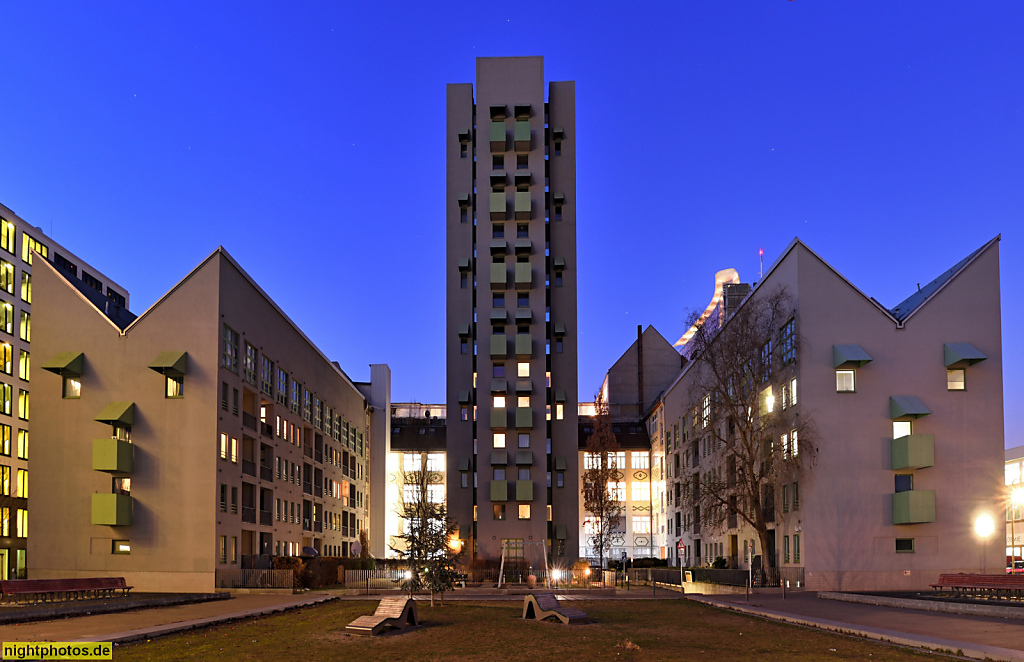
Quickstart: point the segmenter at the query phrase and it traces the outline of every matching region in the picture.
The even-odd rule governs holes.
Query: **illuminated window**
[[[32,298],[31,275],[23,271],[21,281],[21,299],[27,303],[32,303]]]
[[[635,481],[631,483],[631,497],[633,502],[642,502],[649,501],[651,493],[650,488],[650,483],[646,481]]]
[[[221,459],[227,459],[228,455],[228,435],[222,432],[220,435],[219,453]]]
[[[29,421],[29,392],[19,388],[19,406],[18,415],[21,420]]]
[[[13,307],[10,303],[4,302],[0,305],[0,330],[10,335],[13,335],[13,329],[14,311]]]
[[[609,468],[621,469],[624,470],[627,468],[625,456],[625,451],[619,451],[617,452],[608,452],[608,464]]]
[[[530,364],[527,362],[520,362],[517,366],[517,376],[520,378],[526,378],[530,377]]]
[[[597,533],[599,527],[597,517],[591,516],[585,516],[584,521],[584,534],[589,536],[594,535]]]
[[[600,455],[594,453],[584,452],[584,469],[596,469],[600,468]]]
[[[11,454],[11,448],[12,430],[10,425],[4,424],[0,424],[0,455],[9,457]]]
[[[18,430],[18,442],[17,455],[19,459],[28,459],[29,451],[29,430]],[[9,435],[9,426],[3,426],[8,428],[7,432]]]
[[[797,397],[797,380],[795,377],[790,380],[789,395],[789,405],[792,406],[796,405],[798,400]]]
[[[609,481],[608,486],[609,498],[614,501],[626,501],[626,493],[625,482],[621,481]]]
[[[403,456],[403,470],[406,472],[417,472],[422,470],[422,456],[418,453],[405,453]]]
[[[227,536],[221,535],[219,538],[219,562],[223,564],[227,562]]]
[[[81,397],[81,380],[71,377],[63,377],[63,398],[68,399],[76,399]]]
[[[518,520],[529,520],[531,516],[531,504],[519,504],[518,509]]]
[[[501,395],[494,395],[493,398],[493,408],[504,408],[506,405],[506,400],[505,396]]]
[[[19,378],[25,381],[30,381],[30,353],[21,349],[19,359]],[[12,346],[4,342],[0,347],[0,361],[3,361],[4,372],[11,374],[11,362]]]
[[[20,313],[20,338],[27,342],[31,342],[31,314],[23,310]]]
[[[506,448],[506,440],[505,433],[493,433],[493,448]]]
[[[912,434],[912,421],[893,421],[892,425],[893,433],[893,438],[896,439]]]
[[[21,498],[28,498],[29,494],[28,492],[29,488],[29,477],[28,470],[24,469],[17,469],[17,490],[15,496]]]
[[[178,398],[183,397],[183,377],[177,376],[166,376],[165,381],[165,397],[170,398]]]
[[[650,516],[632,516],[632,532],[635,534],[651,534],[651,520]]]
[[[15,254],[16,232],[14,224],[4,219],[0,219],[0,248],[13,255]]]
[[[556,403],[556,420],[564,420],[564,403]]]
[[[28,518],[29,512],[25,509],[17,509],[16,514],[17,521],[16,524],[17,525],[16,536],[22,538],[27,538],[28,534]]]
[[[836,370],[836,392],[855,392],[855,370]]]
[[[427,471],[434,472],[443,472],[445,469],[445,454],[441,453],[431,453],[427,455]]]
[[[530,406],[530,396],[518,396],[517,403],[517,407],[525,408]]]
[[[711,400],[710,395],[706,395],[703,399],[702,404],[702,427],[706,427],[710,424],[711,406]]]
[[[230,445],[230,459],[232,463],[237,463],[237,445],[238,447],[237,439],[232,437]]]
[[[34,252],[38,252],[43,258],[48,258],[48,247],[24,232],[22,234],[22,259],[31,266]]]
[[[947,390],[965,390],[965,370],[961,369],[949,369],[947,372]]]
[[[633,451],[631,454],[631,465],[633,469],[649,469],[649,454],[645,451]]]
[[[427,503],[438,504],[444,503],[445,485],[427,485]]]
[[[497,521],[504,521],[506,518],[506,508],[505,504],[493,504],[493,519]]]
[[[6,291],[9,294],[14,294],[15,284],[15,272],[13,264],[10,263],[5,260],[0,259],[0,290]]]

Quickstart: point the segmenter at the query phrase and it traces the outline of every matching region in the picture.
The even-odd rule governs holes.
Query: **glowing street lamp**
[[[977,516],[974,523],[974,531],[980,542],[982,558],[982,572],[984,572],[985,554],[985,541],[995,532],[995,522],[991,515],[983,513]]]

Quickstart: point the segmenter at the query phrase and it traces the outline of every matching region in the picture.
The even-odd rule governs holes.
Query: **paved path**
[[[74,618],[0,626],[0,641],[22,642],[61,641],[130,641],[152,637],[223,621],[270,613],[330,600],[335,597],[322,593],[311,593],[302,595],[279,595],[256,594],[238,595],[228,600],[78,617]]]
[[[812,592],[790,592],[784,600],[780,594],[756,594],[747,599],[742,595],[687,595],[692,599],[711,604],[791,622],[845,632],[917,647],[958,651],[969,657],[1024,661],[1024,621],[978,616],[930,612],[820,599]]]

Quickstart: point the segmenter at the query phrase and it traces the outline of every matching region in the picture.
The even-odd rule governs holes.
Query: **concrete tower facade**
[[[578,536],[575,148],[575,83],[550,82],[545,100],[543,57],[478,58],[475,97],[473,84],[451,84],[447,90],[447,245],[446,268],[447,306],[447,455],[449,511],[460,523],[460,538],[470,545],[467,556],[498,558],[505,547],[508,556],[537,557],[544,542],[555,558],[576,556]]]

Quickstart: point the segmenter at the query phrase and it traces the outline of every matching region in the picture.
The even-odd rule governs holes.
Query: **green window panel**
[[[84,354],[80,352],[63,352],[57,354],[42,365],[42,369],[65,377],[80,378],[82,375],[84,367]]]
[[[912,490],[893,494],[893,524],[901,524],[927,523],[935,521],[935,492],[930,490]]]
[[[516,121],[513,128],[515,149],[518,152],[528,152],[531,147],[531,129],[529,121]]]
[[[508,353],[508,344],[506,340],[507,336],[503,335],[492,335],[490,338],[490,357],[506,357]]]
[[[498,221],[504,221],[506,217],[507,203],[505,193],[503,192],[493,192],[489,194],[489,208],[491,220]]]
[[[891,458],[893,470],[912,469],[918,469],[934,466],[934,436],[930,434],[912,434],[892,440]]]
[[[516,410],[516,427],[520,429],[529,429],[533,427],[533,421],[532,408],[528,407],[518,407]]]
[[[505,289],[507,286],[508,274],[504,262],[492,263],[490,266],[490,283],[492,289]]]
[[[516,501],[522,501],[529,502],[533,500],[533,480],[518,480],[516,483]]]
[[[977,363],[986,359],[988,357],[970,343],[950,343],[944,345],[944,363],[947,368],[963,368]]]
[[[922,402],[920,399],[912,395],[902,395],[898,396],[890,396],[890,409],[891,419],[895,420],[908,417],[917,418],[930,414],[931,412]]]
[[[489,134],[490,147],[491,151],[500,153],[506,151],[507,135],[506,121],[492,121],[490,125]]]
[[[508,481],[496,481],[492,480],[490,484],[490,500],[493,502],[504,502],[508,501]]]
[[[530,262],[517,262],[515,265],[515,286],[517,290],[529,290],[532,286],[532,270]]]
[[[134,419],[134,408],[135,406],[133,402],[114,402],[107,405],[94,419],[95,421],[114,425],[132,426]]]
[[[858,345],[833,345],[833,363],[835,368],[848,367],[862,367],[872,361],[872,357],[862,348]]]
[[[533,466],[533,455],[532,451],[526,450],[516,451],[516,465],[521,466]]]
[[[95,525],[118,526],[130,526],[132,522],[132,496],[124,494],[92,494],[91,522]]]
[[[133,445],[127,441],[110,438],[93,440],[92,468],[99,471],[122,474],[130,474],[133,470]]]
[[[491,453],[491,457],[490,464],[493,466],[506,466],[508,463],[508,451],[493,450]]]
[[[532,336],[529,334],[517,334],[515,341],[515,352],[517,357],[524,358],[529,358],[532,354]]]
[[[529,191],[516,191],[514,199],[515,220],[528,220],[531,218],[532,206],[532,199]]]
[[[492,408],[490,411],[490,425],[491,429],[502,430],[508,427],[508,410],[505,408]]]
[[[187,353],[180,351],[169,351],[161,353],[152,361],[148,367],[153,370],[166,376],[179,377],[185,376],[187,364]]]

